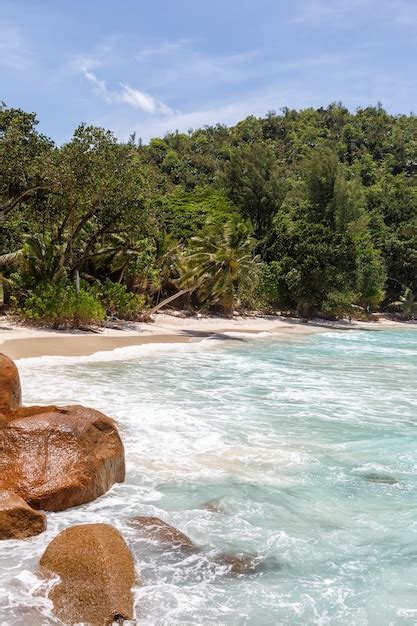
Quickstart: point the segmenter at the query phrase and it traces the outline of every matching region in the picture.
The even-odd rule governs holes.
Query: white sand
[[[99,351],[108,350],[126,346],[148,343],[179,343],[196,341],[213,334],[226,341],[230,333],[254,333],[269,332],[282,339],[289,340],[308,334],[333,330],[360,329],[381,330],[385,328],[417,328],[416,324],[407,324],[391,321],[381,318],[376,322],[345,322],[341,323],[317,321],[303,323],[297,320],[275,316],[254,316],[246,317],[236,316],[231,320],[214,317],[200,317],[185,318],[162,313],[154,315],[154,323],[136,323],[126,322],[118,324],[122,329],[105,328],[98,333],[79,331],[56,331],[19,325],[5,317],[0,317],[0,351],[13,358],[35,357],[48,355],[71,356],[89,355]]]

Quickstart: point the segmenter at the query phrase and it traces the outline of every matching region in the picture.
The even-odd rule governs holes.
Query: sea
[[[126,480],[92,503],[48,516],[48,531],[26,541],[0,541],[0,626],[34,626],[58,624],[47,596],[49,584],[37,576],[37,562],[50,541],[59,531],[73,524],[105,522],[118,527],[133,552],[139,579],[134,591],[136,624],[150,626],[192,625],[271,626],[281,625],[402,626],[417,624],[417,332],[405,328],[393,331],[331,331],[282,340],[272,334],[215,336],[197,343],[135,346],[83,357],[47,357],[18,360],[26,404],[85,404],[116,418],[125,447],[127,467]],[[130,517],[155,515],[188,535],[201,550],[189,555],[163,549],[155,541],[144,537],[129,522]],[[218,556],[224,554],[249,556],[257,567],[243,575],[233,577]]]

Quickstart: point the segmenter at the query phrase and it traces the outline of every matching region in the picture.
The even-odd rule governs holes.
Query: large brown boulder
[[[199,550],[198,546],[186,535],[181,531],[165,522],[158,517],[146,516],[141,516],[129,519],[129,523],[134,526],[145,536],[158,542],[161,546],[171,548],[184,552],[194,552]]]
[[[124,449],[114,421],[98,411],[78,406],[70,406],[65,408],[45,407],[43,414],[37,406],[33,414],[15,418],[0,427],[0,488],[18,493],[32,508],[53,511],[62,510],[91,501],[103,494],[116,482],[123,482],[125,474]]]
[[[52,588],[49,596],[53,603],[56,616],[66,624],[86,623],[96,626],[110,625],[114,621],[129,620],[133,619],[133,596],[131,591],[135,581],[134,565],[132,555],[121,534],[113,527],[107,524],[89,524],[73,526],[63,531],[49,544],[40,561],[42,572],[47,575],[58,575],[61,581]]]
[[[18,408],[21,404],[21,388],[19,374],[16,366],[12,360],[4,354],[0,353],[0,414],[7,414],[12,410]]]
[[[9,491],[0,491],[0,540],[11,539],[24,539],[39,534],[45,530],[47,525],[45,514],[34,510],[19,496]]]

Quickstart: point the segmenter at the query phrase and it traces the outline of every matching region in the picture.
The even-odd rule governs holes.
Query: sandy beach
[[[152,323],[119,322],[115,328],[104,328],[97,332],[79,331],[57,331],[20,325],[6,317],[0,318],[0,351],[14,359],[45,356],[82,356],[128,346],[152,343],[183,343],[194,342],[209,337],[224,340],[232,339],[235,333],[271,333],[276,337],[285,340],[295,340],[309,334],[334,330],[380,330],[388,328],[417,328],[416,324],[406,324],[381,318],[376,322],[328,322],[317,320],[304,323],[298,320],[276,316],[256,316],[250,317],[236,316],[231,320],[215,317],[180,317],[169,314],[156,314]]]

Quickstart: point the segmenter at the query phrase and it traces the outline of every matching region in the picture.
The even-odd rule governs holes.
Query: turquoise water
[[[49,514],[49,532],[25,543],[3,542],[0,546],[0,624],[53,624],[49,603],[37,594],[43,585],[34,574],[37,560],[50,539],[67,524],[106,521],[117,525],[132,547],[143,584],[135,590],[138,624],[271,625],[417,625],[417,333],[401,331],[323,333],[286,344],[268,335],[256,339],[238,336],[227,342],[206,339],[202,344],[136,347],[80,359],[32,359],[19,362],[26,402],[85,403],[117,418],[126,447],[128,480],[95,502],[60,514]],[[125,521],[134,515],[156,515],[181,529],[203,548],[201,553],[183,558],[162,551],[136,534]],[[212,565],[215,554],[226,551],[257,555],[258,573],[231,579],[223,567]],[[204,510],[202,503],[216,499],[220,511]],[[34,608],[43,610],[37,622]]]

